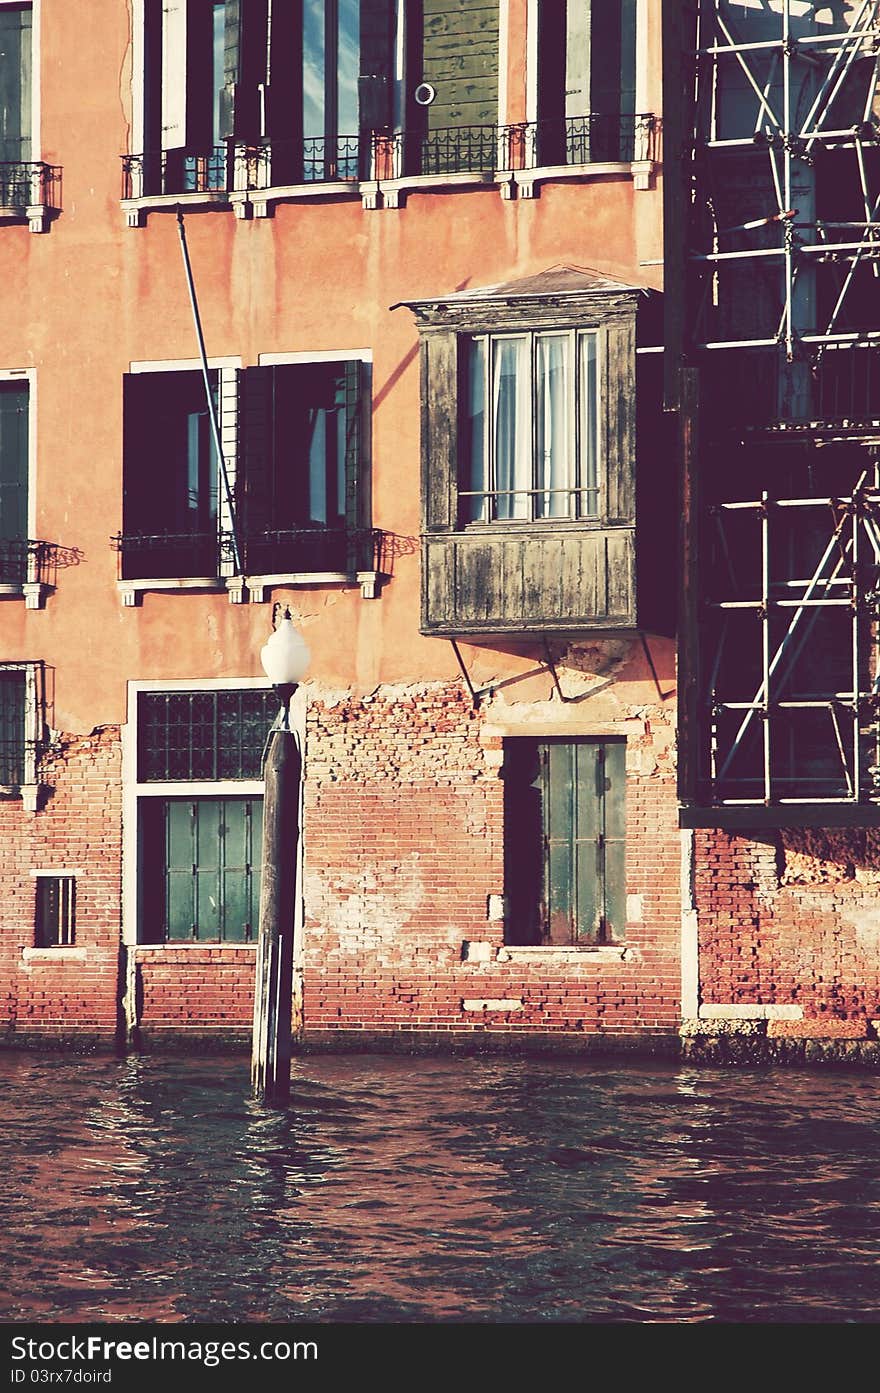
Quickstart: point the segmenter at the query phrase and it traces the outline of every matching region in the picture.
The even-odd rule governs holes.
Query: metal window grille
[[[277,701],[272,693],[259,690],[140,693],[138,714],[138,779],[143,782],[242,779],[260,778],[262,754],[266,733],[274,717]]]
[[[75,877],[68,875],[55,876],[38,876],[36,883],[36,923],[35,946],[44,948],[73,946],[75,942],[75,916],[76,886]]]

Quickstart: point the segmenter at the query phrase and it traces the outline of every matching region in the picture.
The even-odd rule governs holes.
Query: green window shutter
[[[423,0],[423,80],[435,87],[436,99],[427,109],[428,130],[475,125],[494,125],[497,121],[499,54],[499,0],[487,0],[483,2],[450,4],[447,0]]]
[[[584,740],[510,740],[505,753],[505,892],[507,900],[507,940],[514,944],[598,944],[623,938],[625,927],[625,742]]]
[[[28,432],[29,387],[27,383],[3,381],[0,385],[0,542],[22,540],[27,537]]]
[[[165,939],[170,942],[247,942],[256,938],[261,854],[262,801],[258,799],[228,798],[201,798],[193,800],[169,800],[164,803],[165,837]]]
[[[0,8],[0,161],[29,161],[31,157],[32,12],[30,5],[17,8]]]
[[[0,785],[15,786],[22,784],[24,773],[26,694],[26,675],[22,670],[0,672]]]

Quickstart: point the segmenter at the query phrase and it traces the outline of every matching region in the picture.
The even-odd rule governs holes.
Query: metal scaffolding
[[[701,595],[687,611],[696,638],[684,647],[695,697],[693,783],[683,797],[712,808],[812,806],[880,803],[878,620],[880,587],[880,0],[695,0],[683,133],[691,196],[689,223],[683,231],[686,311],[680,334],[684,360],[698,370],[702,425],[694,458],[696,515],[687,523],[699,536],[688,584]]]

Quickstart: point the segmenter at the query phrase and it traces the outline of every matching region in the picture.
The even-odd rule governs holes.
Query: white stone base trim
[[[505,1012],[520,1011],[524,1009],[523,999],[503,998],[497,999],[463,999],[462,1004],[463,1011],[478,1012]]]
[[[704,1004],[699,1007],[699,1019],[727,1021],[740,1020],[786,1020],[791,1021],[803,1019],[803,1008],[794,1004],[772,1004],[766,1005],[754,1004],[725,1003],[727,1004]]]

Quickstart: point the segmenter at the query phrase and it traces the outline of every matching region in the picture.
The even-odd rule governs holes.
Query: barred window
[[[75,877],[71,875],[39,875],[36,882],[36,919],[35,946],[39,948],[74,946],[75,941]]]
[[[268,690],[235,690],[140,693],[138,700],[138,777],[140,782],[190,781],[252,779],[261,777],[261,758],[267,732],[276,714],[277,698]]]

